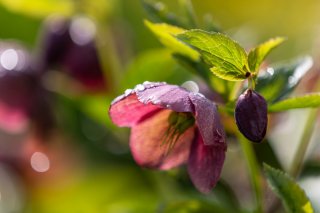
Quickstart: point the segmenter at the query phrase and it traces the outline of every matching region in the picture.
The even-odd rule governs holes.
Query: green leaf
[[[312,206],[304,191],[289,175],[266,164],[264,164],[264,168],[267,178],[269,184],[271,188],[278,196],[282,201],[288,212],[293,213],[313,213],[314,211]]]
[[[220,33],[212,32],[208,32],[200,30],[189,30],[191,31],[186,31],[176,36],[179,39],[195,48],[200,51],[201,55],[205,61],[207,63],[212,66],[211,71],[217,76],[226,80],[235,81],[246,79],[247,77],[246,75],[249,70],[246,52],[239,44],[228,37]]]
[[[257,73],[258,73],[260,65],[267,56],[274,48],[278,46],[285,41],[285,38],[283,37],[279,37],[268,40],[264,43],[261,44],[249,52],[248,59],[249,67],[252,72]]]
[[[230,210],[228,209],[223,208],[219,203],[213,202],[208,202],[202,201],[198,199],[199,200],[177,200],[169,203],[165,205],[162,211],[164,213],[186,213],[184,212],[193,213],[206,212],[225,213],[230,212]]]
[[[164,24],[166,23],[156,24],[145,20],[144,22],[147,27],[156,35],[162,44],[169,48],[174,52],[179,53],[190,58],[195,61],[199,60],[200,56],[198,52],[182,42],[175,38],[174,36],[185,31],[186,30],[172,25]]]
[[[320,105],[320,93],[313,93],[304,96],[296,97],[291,98],[280,101],[270,106],[269,107],[269,111],[272,112],[284,111],[287,110],[301,108],[312,108],[319,107]]]
[[[275,68],[270,68],[265,72],[257,78],[257,84],[255,90],[261,94],[269,103],[274,103],[284,98],[293,91],[298,84],[302,78],[309,70],[313,64],[313,61],[311,57],[307,56],[307,57],[296,59],[295,61],[288,63],[284,63],[274,67]]]
[[[70,15],[74,12],[74,2],[70,0],[40,0],[42,1],[36,0],[0,0],[0,3],[8,9],[14,12],[20,13],[31,16],[35,17],[39,17],[42,18],[54,13],[57,13],[69,16]]]

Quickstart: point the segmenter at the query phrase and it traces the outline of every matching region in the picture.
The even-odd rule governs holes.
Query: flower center
[[[162,143],[161,146],[166,144],[167,146],[167,150],[166,154],[169,154],[171,150],[172,150],[182,134],[188,129],[194,125],[195,121],[195,119],[192,113],[184,112],[171,112],[168,118],[168,121],[169,125],[164,135],[164,138]]]

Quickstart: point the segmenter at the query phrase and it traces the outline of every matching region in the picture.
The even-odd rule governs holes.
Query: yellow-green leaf
[[[312,206],[303,189],[287,174],[264,163],[264,168],[267,178],[269,184],[271,188],[277,195],[282,201],[288,212],[293,213],[313,213],[314,211]]]
[[[163,23],[158,24],[145,20],[144,22],[147,27],[156,35],[162,44],[171,49],[174,53],[179,53],[190,58],[195,61],[199,60],[200,56],[198,52],[187,45],[180,41],[176,38],[174,36],[185,31],[185,29],[181,28],[171,25]]]
[[[269,40],[261,44],[249,52],[248,58],[249,66],[250,70],[255,73],[257,73],[262,62],[273,49],[278,46],[285,41],[285,38],[283,37],[278,37]]]
[[[74,9],[74,2],[70,0],[0,0],[0,3],[8,9],[14,12],[23,14],[35,17],[39,17],[42,18],[54,13],[58,13],[64,15],[70,15],[73,13]]]
[[[230,38],[223,34],[214,32],[208,32],[201,30],[189,30],[177,35],[177,38],[190,45],[200,51],[201,55],[205,61],[207,63],[212,66],[211,70],[214,74],[223,79],[232,81],[236,81],[245,79],[248,77],[249,71],[248,63],[247,59],[247,55],[244,49],[236,42]]]
[[[308,94],[304,96],[290,98],[277,102],[274,104],[268,107],[268,110],[271,112],[285,111],[286,110],[301,108],[311,108],[320,107],[320,93],[311,93],[313,94]]]

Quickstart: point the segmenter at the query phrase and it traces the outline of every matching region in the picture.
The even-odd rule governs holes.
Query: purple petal
[[[204,142],[205,145],[221,145],[222,147],[226,147],[225,138],[225,133],[220,120],[219,114],[218,114],[216,105],[212,102],[202,96],[198,93],[191,93],[190,92],[189,97],[194,107],[196,122],[197,125]]]
[[[193,112],[193,107],[188,96],[190,92],[183,88],[178,86],[163,84],[165,85],[160,85],[156,87],[148,88],[144,90],[140,91],[137,91],[138,100],[144,103],[152,103],[160,106],[163,108],[167,108],[177,112]]]
[[[190,112],[195,113],[196,123],[199,127],[200,132],[206,145],[213,145],[213,144],[225,146],[225,135],[223,127],[222,127],[216,105],[212,102],[207,99],[199,93],[190,92],[181,87],[172,85],[160,85],[160,86],[152,88],[137,92],[138,99],[142,102],[147,103],[153,103],[165,108],[171,109],[177,112]]]
[[[146,118],[154,113],[155,113],[161,109],[157,106],[152,104],[144,104],[139,101],[138,100],[136,95],[135,94],[131,94],[131,95],[125,97],[120,100],[115,102],[110,106],[109,113],[111,120],[117,125],[123,127],[129,127],[133,126],[138,123],[138,122],[144,118]]]
[[[209,193],[211,189],[215,186],[220,177],[220,174],[224,163],[226,147],[222,146],[208,146],[204,145],[202,138],[197,130],[195,139],[192,144],[189,158],[188,163],[188,169],[189,175],[193,183],[198,190],[203,193]]]
[[[166,170],[177,166],[187,161],[189,154],[191,143],[194,137],[194,126],[185,131],[180,137],[173,148],[168,153],[168,143],[163,143],[165,139],[166,132],[168,128],[168,117],[171,112],[171,110],[164,109],[154,115],[144,120],[137,125],[132,127],[131,131],[130,142],[130,146],[132,154],[136,162],[140,165],[144,167],[161,169]]]

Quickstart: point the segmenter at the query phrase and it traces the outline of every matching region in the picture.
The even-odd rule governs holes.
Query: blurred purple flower
[[[83,17],[75,17],[71,21],[59,16],[55,16],[49,18],[45,23],[42,38],[41,46],[42,48],[39,56],[38,63],[41,64],[41,69],[44,71],[56,66],[63,69],[67,73],[74,79],[81,83],[86,89],[97,91],[103,90],[107,87],[103,73],[102,67],[95,44],[96,29],[94,22],[87,18]]]
[[[0,42],[0,128],[8,132],[14,133],[18,133],[26,129],[26,128],[30,122],[39,136],[45,136],[53,124],[53,119],[48,101],[46,92],[41,83],[40,78],[37,72],[32,69],[29,53],[22,47],[13,42]]]
[[[208,193],[216,184],[220,176],[225,157],[225,153],[227,146],[225,140],[225,134],[218,115],[216,105],[207,99],[200,93],[191,92],[181,87],[164,83],[154,83],[147,82],[137,85],[134,90],[126,90],[124,95],[120,96],[113,101],[109,110],[109,114],[113,122],[119,126],[124,127],[131,127],[130,145],[133,156],[136,162],[140,165],[144,167],[166,170],[187,162],[188,166],[188,171],[192,181],[198,190],[204,193]]]

